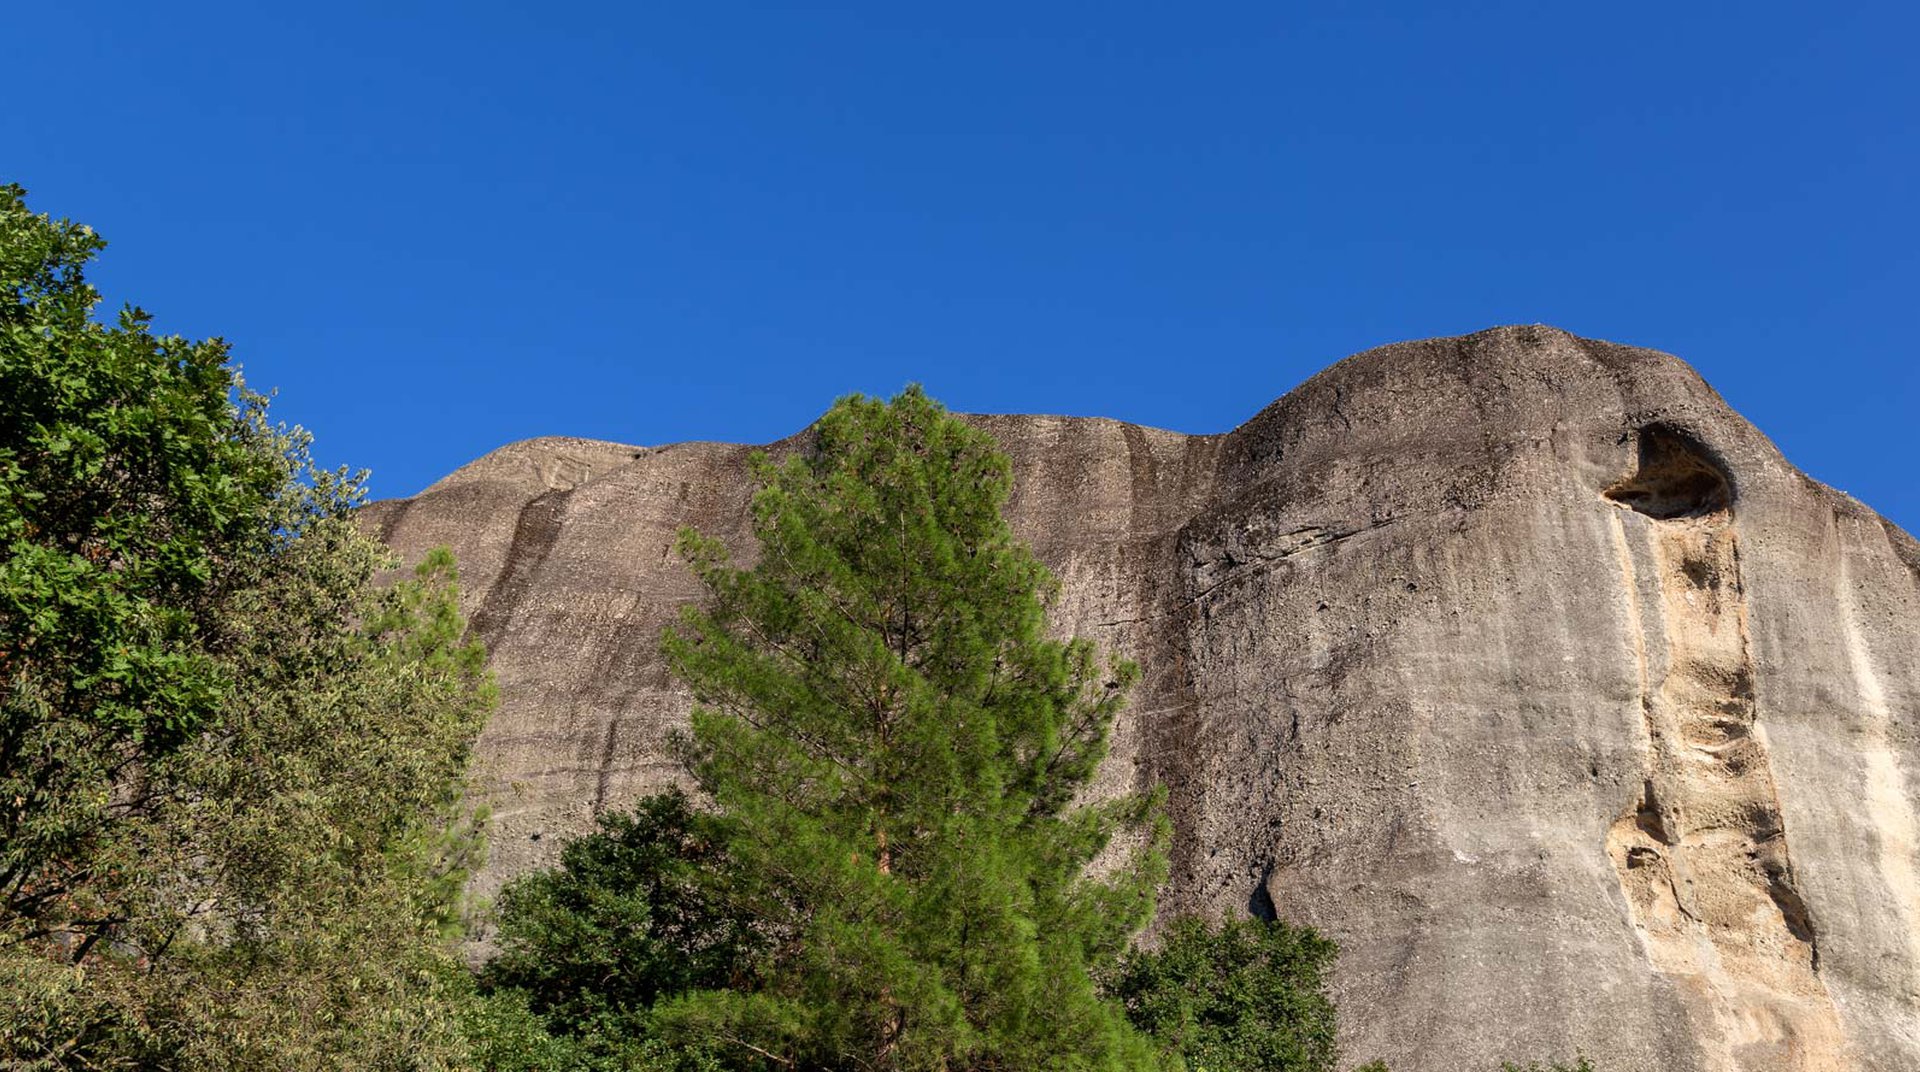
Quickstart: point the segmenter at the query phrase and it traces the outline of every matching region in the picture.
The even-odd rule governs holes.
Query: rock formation
[[[1103,775],[1107,787],[1167,784],[1178,835],[1167,909],[1280,914],[1337,938],[1345,1053],[1411,1072],[1493,1069],[1501,1061],[1588,1054],[1604,1072],[1909,1072],[1920,1067],[1920,746],[1920,544],[1860,504],[1803,476],[1678,358],[1529,326],[1375,349],[1338,363],[1225,436],[1187,436],[1097,419],[978,417],[1016,460],[1012,523],[1063,581],[1057,623],[1138,659],[1146,672]],[[594,815],[674,777],[662,743],[690,706],[656,653],[659,631],[697,590],[668,545],[689,524],[747,550],[748,447],[706,443],[649,448],[545,438],[501,448],[409,500],[373,504],[367,518],[406,557],[445,543],[460,555],[472,624],[491,651],[504,700],[480,747],[497,805],[493,854],[480,889],[547,860]]]

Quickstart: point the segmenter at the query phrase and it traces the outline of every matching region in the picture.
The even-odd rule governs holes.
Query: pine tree
[[[696,783],[730,819],[736,872],[757,876],[751,910],[780,940],[754,987],[696,992],[655,1008],[659,1031],[716,1048],[739,1066],[796,1069],[1124,1069],[1160,1067],[1154,1048],[1093,985],[1091,968],[1111,963],[1149,917],[1164,865],[1165,824],[1154,796],[1091,804],[1082,801],[1136,667],[1100,658],[1089,641],[1050,639],[1045,614],[1055,583],[1002,519],[1011,465],[987,434],[952,417],[915,386],[888,402],[856,396],[840,400],[817,426],[813,448],[780,464],[759,457],[753,519],[759,560],[741,569],[717,541],[685,532],[681,549],[712,595],[709,607],[689,611],[664,643],[672,667],[698,698],[686,749]]]

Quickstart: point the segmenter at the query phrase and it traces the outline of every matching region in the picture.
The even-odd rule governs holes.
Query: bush
[[[647,1036],[647,1014],[658,1001],[693,990],[743,985],[770,937],[742,916],[732,900],[743,883],[724,848],[725,820],[695,810],[682,792],[673,790],[642,799],[631,811],[602,815],[597,831],[568,843],[557,868],[520,877],[505,889],[498,904],[500,953],[480,972],[481,986],[491,996],[521,1002],[542,1027],[561,1039],[585,1040],[580,1056],[625,1049]]]
[[[1107,991],[1124,1004],[1130,1021],[1183,1059],[1191,1072],[1331,1072],[1337,1057],[1335,1010],[1325,991],[1326,976],[1338,951],[1334,943],[1311,930],[1276,921],[1241,920],[1212,927],[1197,918],[1183,918],[1170,924],[1158,950],[1130,953],[1108,983]]]

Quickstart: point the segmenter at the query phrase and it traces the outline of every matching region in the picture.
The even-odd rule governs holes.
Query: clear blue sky
[[[36,208],[90,222],[113,243],[95,277],[113,300],[138,300],[170,331],[227,336],[256,383],[280,387],[279,415],[315,429],[324,459],[372,468],[378,494],[407,494],[493,446],[532,435],[569,434],[648,444],[691,438],[763,441],[797,430],[844,391],[889,392],[914,379],[957,410],[1104,415],[1188,431],[1225,431],[1332,360],[1379,343],[1527,321],[1680,353],[1809,471],[1918,531],[1916,309],[1920,304],[1920,14],[1907,4],[775,4],[20,4],[9,10],[0,55],[9,101],[0,118],[0,177],[27,185]]]

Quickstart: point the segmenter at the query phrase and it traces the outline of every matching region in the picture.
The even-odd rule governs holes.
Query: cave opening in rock
[[[1254,889],[1248,900],[1247,909],[1252,918],[1267,922],[1272,922],[1278,919],[1278,910],[1267,887],[1267,880],[1263,879]]]
[[[1638,460],[1635,472],[1605,489],[1603,495],[1615,503],[1660,520],[1708,516],[1725,510],[1732,504],[1732,485],[1725,471],[1695,439],[1673,429],[1651,425],[1638,432]]]

